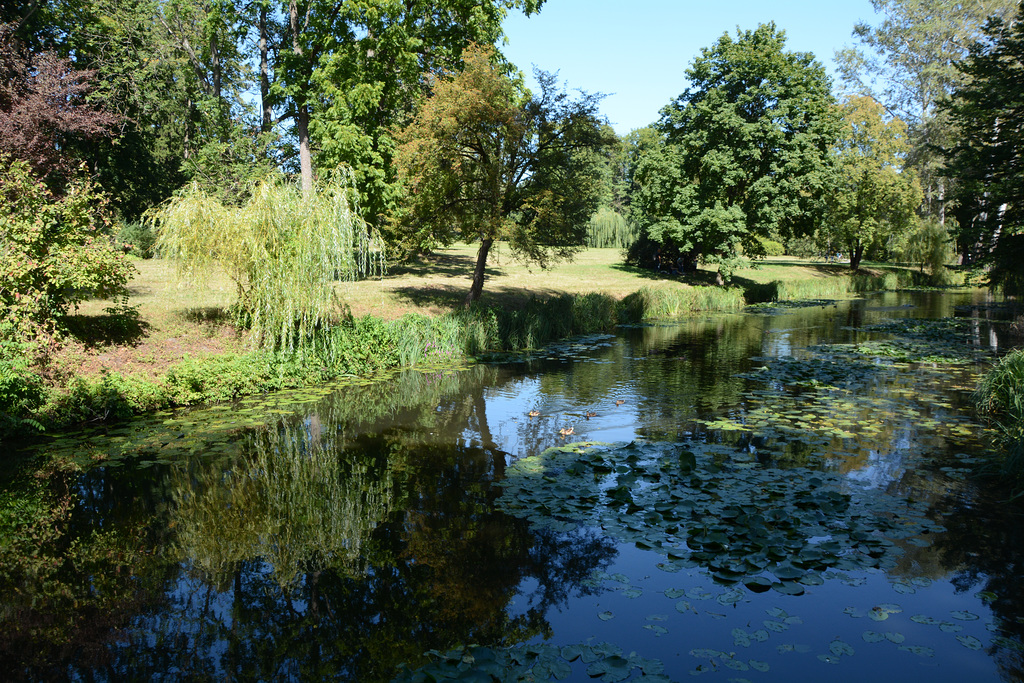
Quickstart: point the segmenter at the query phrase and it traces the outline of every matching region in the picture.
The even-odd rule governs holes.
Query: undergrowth
[[[1016,496],[1024,495],[1024,349],[1018,348],[1007,355],[983,377],[974,396],[979,413],[986,417],[999,433],[1002,458],[996,465],[999,475],[1007,481]]]

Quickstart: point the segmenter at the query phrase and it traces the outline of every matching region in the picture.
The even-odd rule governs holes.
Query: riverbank
[[[247,395],[326,382],[342,376],[369,376],[399,367],[457,362],[487,352],[534,348],[558,338],[609,330],[617,324],[677,318],[694,312],[737,310],[750,303],[792,299],[842,298],[858,292],[902,287],[915,282],[915,271],[878,267],[852,274],[845,266],[783,257],[764,261],[759,268],[739,272],[731,287],[714,287],[712,270],[679,277],[626,266],[616,249],[588,249],[573,262],[545,270],[529,269],[499,251],[489,267],[483,298],[469,310],[462,306],[476,252],[469,245],[442,250],[417,263],[396,267],[383,278],[339,286],[339,297],[348,309],[341,324],[321,335],[314,349],[296,355],[250,350],[246,338],[233,327],[227,309],[235,292],[231,282],[215,273],[204,287],[185,290],[178,287],[172,264],[159,260],[140,261],[130,291],[136,317],[105,313],[106,302],[86,302],[69,322],[71,339],[20,380],[28,387],[19,393],[8,388],[6,396],[18,395],[18,402],[0,406],[8,415],[6,436],[122,418],[155,409],[229,400]]]

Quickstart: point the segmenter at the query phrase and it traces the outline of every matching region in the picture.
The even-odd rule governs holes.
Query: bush
[[[757,238],[761,245],[764,255],[770,257],[781,256],[785,254],[786,250],[785,246],[781,242],[763,237],[757,237]]]
[[[117,234],[117,240],[123,250],[141,259],[149,259],[154,257],[155,251],[156,236],[152,228],[148,223],[137,222],[123,224]]]
[[[33,176],[26,163],[0,156],[0,319],[4,323],[0,332],[5,338],[27,340],[55,333],[57,321],[78,303],[94,296],[125,299],[133,267],[105,233],[109,226],[105,199],[87,180],[72,180],[62,197],[56,198],[42,182]]]
[[[0,440],[27,429],[41,429],[42,425],[28,417],[41,406],[44,398],[44,388],[38,373],[34,372],[31,365],[34,354],[30,345],[0,338]]]
[[[999,465],[1000,474],[1009,480],[1016,493],[1024,493],[1024,349],[1016,349],[1007,355],[983,377],[975,393],[975,400],[978,411],[990,421],[999,432],[1003,458]]]

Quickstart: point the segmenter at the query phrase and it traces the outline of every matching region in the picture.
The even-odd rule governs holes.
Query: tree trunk
[[[261,131],[265,133],[270,131],[272,126],[272,111],[269,101],[269,83],[268,32],[267,28],[268,12],[267,4],[261,6],[259,17],[259,42],[260,64],[260,91],[262,112]]]
[[[313,189],[313,177],[309,139],[309,112],[308,105],[305,99],[306,93],[302,92],[295,97],[296,105],[296,132],[299,144],[301,185],[304,194],[310,194]],[[303,56],[303,50],[299,38],[300,29],[298,11],[296,0],[292,0],[289,4],[289,16],[293,47],[293,53],[298,56]]]
[[[850,250],[850,268],[853,272],[859,269],[859,265],[862,259],[864,248],[864,244],[858,244]]]
[[[296,117],[296,131],[299,143],[301,186],[304,194],[310,194],[313,190],[313,174],[308,130],[309,122],[309,111],[307,105],[304,103],[299,105]]]
[[[470,290],[465,301],[465,305],[468,306],[479,299],[482,292],[484,282],[486,262],[489,250],[493,243],[493,238],[490,237],[482,239],[478,252],[476,265]]]

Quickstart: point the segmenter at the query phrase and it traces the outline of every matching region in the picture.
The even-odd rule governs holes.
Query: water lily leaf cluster
[[[664,664],[659,660],[643,658],[634,653],[625,655],[620,647],[607,643],[588,643],[559,646],[541,644],[516,646],[509,648],[493,648],[478,646],[469,646],[443,653],[436,651],[428,651],[429,663],[415,670],[403,666],[393,683],[412,683],[449,680],[512,683],[543,680],[565,680],[572,675],[574,668],[582,668],[589,677],[607,683],[617,683],[626,679],[651,683],[667,683],[670,679],[664,675]]]
[[[742,584],[755,593],[771,589],[790,595],[803,594],[805,585],[821,585],[823,571],[892,567],[902,552],[894,541],[928,536],[944,529],[926,517],[925,506],[866,489],[853,491],[836,475],[805,468],[778,469],[731,462],[732,448],[712,444],[690,443],[627,444],[614,446],[578,445],[550,449],[539,455],[517,461],[509,468],[498,505],[508,513],[561,531],[579,525],[598,527],[620,540],[664,555],[663,569],[704,566],[720,584]]]

